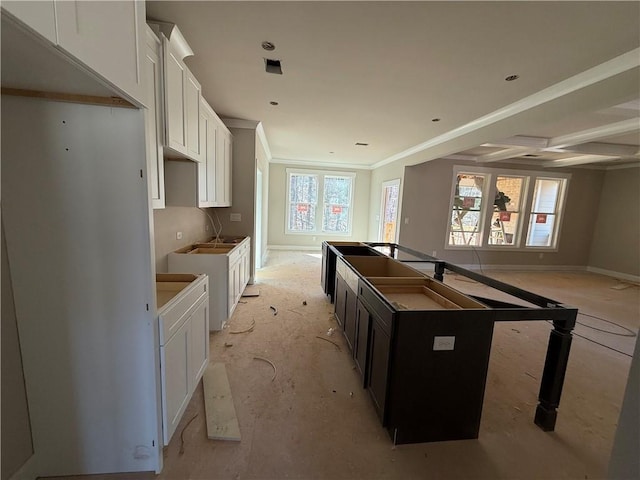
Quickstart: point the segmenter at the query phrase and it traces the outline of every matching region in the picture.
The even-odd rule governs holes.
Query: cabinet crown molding
[[[179,56],[181,61],[186,57],[195,55],[193,51],[188,44],[186,40],[176,24],[168,22],[152,21],[148,21],[148,24],[154,31],[158,35],[163,34],[169,41],[171,45]]]

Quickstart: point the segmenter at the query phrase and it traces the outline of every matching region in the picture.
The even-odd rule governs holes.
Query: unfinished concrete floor
[[[164,456],[164,470],[156,479],[178,480],[197,479],[456,479],[592,479],[605,477],[631,358],[578,337],[574,338],[557,425],[554,433],[545,433],[532,423],[550,327],[546,322],[513,322],[496,324],[479,439],[394,446],[381,426],[367,391],[362,389],[343,337],[338,332],[327,337],[327,330],[336,327],[332,306],[320,288],[320,255],[303,252],[270,252],[267,266],[258,272],[257,281],[260,297],[243,298],[226,329],[211,336],[211,362],[225,362],[242,436],[241,443],[207,440],[201,384],[198,388]],[[580,311],[615,321],[637,332],[640,321],[640,292],[637,286],[616,290],[617,280],[593,274],[566,272],[484,272],[502,280],[578,307]],[[576,332],[631,355],[636,338],[616,336],[579,326]],[[445,281],[464,291],[482,294],[482,287],[450,274]],[[620,328],[584,316],[578,320],[605,330],[624,333]],[[269,364],[253,359],[257,355],[270,359],[277,367],[276,379]],[[251,333],[233,334],[229,332],[246,329],[255,319],[255,327]],[[151,475],[125,475],[118,478],[137,479],[155,478]],[[195,419],[183,432],[184,445],[181,453],[181,431],[195,414]],[[339,349],[316,336],[337,342]],[[269,306],[278,308],[275,316]]]

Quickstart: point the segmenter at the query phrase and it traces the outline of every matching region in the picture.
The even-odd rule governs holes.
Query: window
[[[314,233],[321,232],[327,234],[350,235],[351,231],[353,187],[353,180],[356,174],[287,169],[288,179],[288,208],[287,233]],[[318,198],[323,202],[318,206]],[[317,214],[319,207],[322,214]]]
[[[545,176],[537,172],[509,171],[481,168],[455,167],[450,208],[451,215],[447,235],[447,248],[458,248],[475,247],[520,249],[533,248],[556,248],[560,216],[569,175],[560,174],[553,178]],[[526,237],[521,232],[527,232]]]

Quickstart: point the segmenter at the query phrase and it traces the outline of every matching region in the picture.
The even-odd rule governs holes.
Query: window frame
[[[286,168],[286,193],[285,206],[286,210],[285,225],[285,234],[288,235],[334,236],[347,237],[352,235],[353,227],[353,221],[355,190],[357,173],[353,172],[346,172],[330,170],[300,169],[298,168]],[[302,175],[315,176],[318,180],[318,186],[316,202],[316,216],[313,230],[304,231],[292,230],[289,227],[290,223],[291,187],[291,175]],[[324,221],[325,197],[325,177],[349,178],[351,183],[348,209],[349,207],[348,230],[345,232],[333,232],[323,230]]]
[[[452,180],[444,246],[445,250],[457,250],[512,251],[525,252],[540,251],[549,252],[558,251],[560,240],[564,211],[571,174],[524,170],[479,167],[472,165],[453,165]],[[484,175],[489,188],[485,188],[483,192],[480,213],[481,232],[480,245],[450,245],[451,231],[451,220],[453,213],[456,182],[458,174]],[[492,199],[496,197],[496,181],[498,177],[517,177],[523,179],[518,223],[513,245],[505,244],[489,244],[489,237],[491,233],[491,222],[494,212]],[[556,202],[557,206],[556,221],[553,228],[553,241],[551,246],[526,246],[530,220],[535,186],[538,179],[546,179],[561,180],[561,185],[559,191],[559,197]]]

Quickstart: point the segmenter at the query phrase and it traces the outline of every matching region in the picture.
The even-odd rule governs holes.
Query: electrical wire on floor
[[[626,337],[635,337],[638,335],[634,331],[624,326],[612,321],[596,316],[579,312],[578,311],[578,315],[582,315],[587,317],[594,318],[613,325],[627,332],[628,333],[623,333],[613,332],[609,330],[602,329],[577,321],[576,323],[585,327],[608,334]]]
[[[573,336],[579,337],[597,345],[604,347],[617,353],[621,354],[630,358],[633,358],[633,355],[627,353],[597,341],[584,336],[574,331],[572,333]],[[546,322],[553,325],[553,322],[547,319]],[[611,331],[606,333],[612,333]],[[615,323],[610,321],[609,321],[611,323]],[[627,327],[621,327],[626,328]]]
[[[478,263],[480,271],[482,275],[486,275],[485,274],[483,270],[481,259],[479,254],[477,250],[474,246],[471,246],[472,251],[474,252],[478,260]]]

